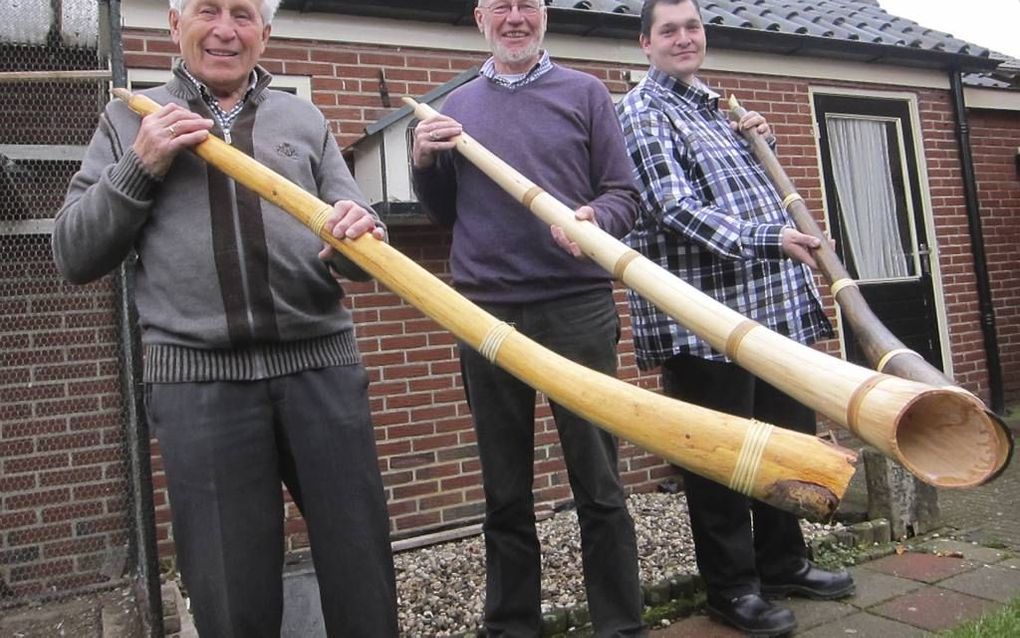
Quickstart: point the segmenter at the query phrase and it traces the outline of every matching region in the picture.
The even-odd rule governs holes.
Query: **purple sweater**
[[[619,239],[631,229],[639,202],[620,125],[607,89],[600,81],[587,74],[557,66],[528,85],[509,90],[481,76],[451,93],[441,111],[461,123],[469,135],[568,207],[593,206],[601,228]],[[560,298],[611,286],[611,275],[592,261],[575,259],[553,242],[548,226],[461,156],[451,151],[441,155],[432,168],[414,171],[415,190],[429,217],[436,223],[453,227],[451,267],[455,287],[472,301],[494,303],[523,303]]]

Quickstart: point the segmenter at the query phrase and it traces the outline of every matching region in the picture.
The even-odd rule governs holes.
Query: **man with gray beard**
[[[432,220],[453,227],[451,267],[455,286],[461,293],[525,335],[568,358],[606,374],[616,374],[619,328],[610,275],[585,258],[558,228],[549,228],[454,151],[451,138],[464,130],[555,197],[577,209],[576,215],[620,238],[630,229],[638,206],[621,130],[607,88],[594,77],[553,64],[541,46],[547,23],[546,7],[538,0],[480,0],[474,18],[493,51],[477,78],[451,93],[440,115],[421,122],[416,128],[413,152],[415,188]],[[464,344],[460,348],[462,375],[474,419],[486,497],[485,531],[487,571],[485,626],[489,636],[539,636],[541,629],[540,550],[534,524],[535,392]],[[644,634],[635,535],[617,468],[616,438],[553,402],[552,406],[580,524],[585,584],[592,622],[597,636],[631,636]]]

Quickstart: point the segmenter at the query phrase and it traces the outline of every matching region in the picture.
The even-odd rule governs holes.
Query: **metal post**
[[[128,258],[116,273],[114,284],[118,295],[118,315],[120,339],[124,362],[122,369],[122,394],[125,406],[125,427],[135,530],[132,556],[136,565],[136,590],[145,604],[141,610],[151,638],[164,638],[163,614],[152,484],[150,436],[144,409],[140,341],[134,297],[135,261]],[[102,27],[107,28],[113,86],[127,88],[127,78],[120,27],[121,21],[120,0],[101,0],[101,7],[107,10],[107,19]]]

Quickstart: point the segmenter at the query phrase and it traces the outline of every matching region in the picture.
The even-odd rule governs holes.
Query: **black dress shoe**
[[[710,596],[706,606],[710,616],[734,627],[755,637],[767,637],[784,635],[793,631],[798,624],[791,610],[772,604],[755,593],[728,599],[715,599]]]
[[[778,598],[794,595],[805,597],[817,600],[830,600],[842,598],[854,594],[855,586],[851,575],[844,570],[834,571],[827,571],[816,567],[806,560],[805,565],[798,571],[789,575],[779,577],[761,578],[761,589],[762,595],[768,598]]]

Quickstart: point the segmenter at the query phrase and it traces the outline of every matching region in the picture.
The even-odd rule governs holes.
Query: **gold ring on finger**
[[[432,141],[436,141],[438,139],[435,131],[430,131],[429,134],[429,136]]]
[[[166,126],[166,130],[171,138],[173,138],[177,135],[175,127],[173,124]]]

